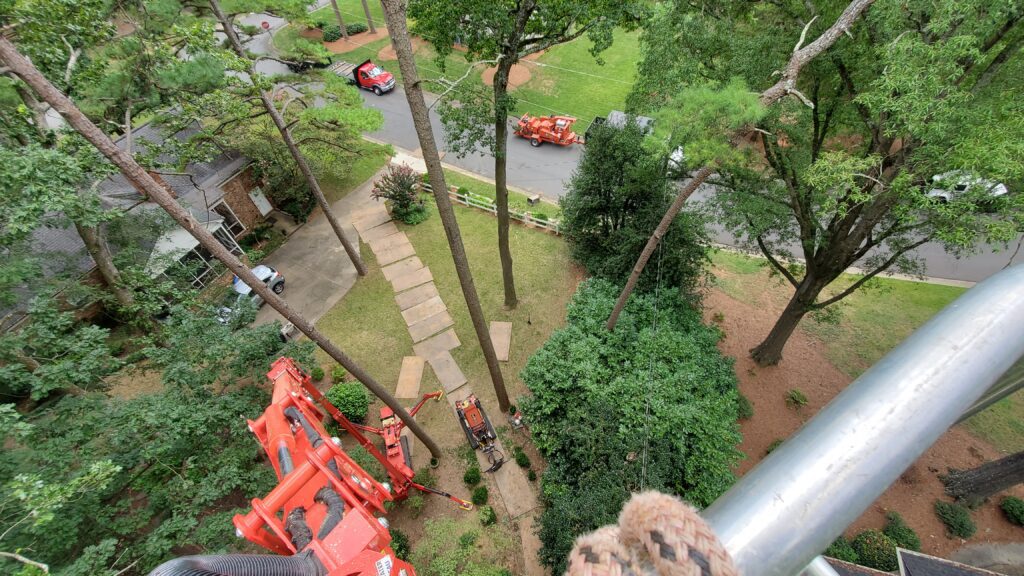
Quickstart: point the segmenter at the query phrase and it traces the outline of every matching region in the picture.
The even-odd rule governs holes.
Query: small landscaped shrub
[[[342,34],[340,26],[336,24],[328,24],[323,27],[323,42],[332,42],[336,41],[342,37]]]
[[[883,531],[898,547],[914,551],[920,551],[921,542],[915,531],[907,525],[901,516],[896,512],[889,512],[886,516],[887,521]]]
[[[331,379],[333,383],[337,383],[342,382],[347,374],[347,371],[343,367],[339,365],[335,365],[331,370]]]
[[[536,472],[532,469],[531,468],[528,472],[527,476],[529,481],[535,481],[537,480],[537,476]]]
[[[407,224],[413,225],[423,222],[429,214],[426,207],[419,197],[418,182],[420,178],[412,168],[404,164],[398,165],[392,164],[379,180],[375,181],[371,195],[374,199],[384,199],[391,202],[391,212],[393,217]]]
[[[1007,518],[1010,522],[1019,526],[1024,526],[1024,500],[1011,496],[1006,496],[1001,503],[1001,508]]]
[[[408,537],[400,530],[396,528],[390,528],[391,539],[391,547],[398,558],[407,561],[410,550],[410,547]]]
[[[370,398],[361,384],[355,382],[351,383],[339,383],[332,386],[325,395],[328,401],[332,404],[349,420],[360,423],[364,422],[368,413]]]
[[[866,530],[858,535],[851,544],[859,559],[859,564],[882,571],[893,571],[898,569],[898,561],[896,551],[896,545],[888,536],[877,530]]]
[[[937,500],[935,503],[935,510],[936,514],[946,527],[949,536],[963,538],[965,539],[970,537],[976,532],[976,526],[973,521],[967,508],[958,504]]]
[[[479,467],[473,466],[466,470],[463,477],[464,483],[468,486],[472,487],[477,485],[481,480],[481,473]]]
[[[804,393],[797,389],[791,389],[786,394],[786,404],[791,408],[798,410],[808,404],[808,399]]]
[[[325,375],[323,368],[320,366],[316,366],[310,371],[310,376],[313,381],[322,381]]]
[[[825,556],[856,564],[859,563],[859,557],[857,553],[853,548],[850,542],[845,537],[840,536],[823,552]]]
[[[521,449],[523,448],[517,446],[514,450],[514,458],[517,464],[522,468],[529,468],[531,463],[529,458],[527,454]]]
[[[364,32],[368,30],[367,25],[362,23],[354,23],[346,25],[346,31],[348,35],[352,35]]]
[[[479,513],[479,517],[480,521],[483,526],[489,526],[495,523],[497,519],[496,514],[492,506],[485,505],[480,508]]]
[[[738,420],[748,420],[753,417],[754,411],[751,403],[747,397],[741,393],[738,393],[737,400],[737,412]]]
[[[479,486],[474,489],[472,493],[471,500],[474,505],[481,506],[487,504],[489,497],[489,492],[486,486]]]

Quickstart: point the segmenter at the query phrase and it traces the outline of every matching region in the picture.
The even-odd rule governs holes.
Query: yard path
[[[394,287],[396,303],[401,310],[414,345],[414,352],[429,365],[444,388],[449,405],[455,412],[455,403],[472,395],[472,388],[450,351],[462,345],[453,327],[454,322],[435,285],[429,268],[420,261],[406,235],[395,226],[383,204],[370,199],[368,194],[349,195],[362,200],[350,214],[355,228],[376,256],[385,277]],[[536,557],[541,544],[533,530],[534,518],[540,505],[523,469],[509,462],[491,475],[507,514],[519,527],[526,576],[542,576],[546,573]],[[477,457],[483,470],[490,466],[478,450]],[[484,407],[491,415],[500,414],[496,406]],[[498,438],[497,449],[510,456]]]

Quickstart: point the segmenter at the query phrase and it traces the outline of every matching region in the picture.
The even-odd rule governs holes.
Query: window
[[[236,238],[245,232],[246,228],[239,220],[226,202],[222,201],[212,207],[216,213],[224,218],[224,224],[232,236]]]

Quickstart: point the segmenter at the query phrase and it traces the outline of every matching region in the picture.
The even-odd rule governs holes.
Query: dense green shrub
[[[480,508],[478,517],[480,521],[483,526],[489,526],[495,523],[497,520],[496,514],[492,506],[485,505]]]
[[[1007,518],[1010,522],[1019,526],[1024,526],[1024,500],[1013,496],[1006,496],[1001,503],[1001,508]]]
[[[673,198],[661,158],[646,147],[642,130],[632,124],[624,128],[592,126],[578,167],[561,202],[563,217],[559,226],[571,246],[573,259],[585,267],[591,275],[620,283],[624,282]],[[653,290],[660,276],[663,287],[681,287],[688,294],[694,293],[704,277],[707,260],[707,240],[703,225],[697,215],[684,210],[673,221],[637,285],[639,291]]]
[[[856,536],[851,545],[860,560],[858,564],[883,571],[893,571],[898,569],[898,561],[896,551],[896,545],[888,536],[877,530],[865,530]]]
[[[331,377],[332,383],[336,384],[341,382],[346,378],[347,372],[345,368],[339,365],[334,365],[331,370]]]
[[[849,541],[845,537],[840,536],[823,552],[825,556],[856,564],[859,563],[859,557]]]
[[[889,512],[886,516],[886,524],[882,532],[891,539],[898,547],[914,551],[920,551],[921,542],[919,537],[915,531],[907,525],[901,516],[896,512]]]
[[[389,529],[391,537],[391,546],[397,558],[407,561],[411,550],[408,536],[403,532],[397,528],[393,527]]]
[[[536,472],[532,469],[530,469],[527,474],[528,480],[532,482],[537,480],[537,476]]]
[[[463,477],[464,483],[468,486],[472,487],[477,485],[481,480],[481,472],[478,466],[472,466],[466,470]]]
[[[648,488],[674,493],[699,506],[706,506],[734,482],[731,466],[741,457],[735,447],[740,439],[736,417],[736,380],[731,364],[717,349],[718,331],[702,325],[699,312],[688,305],[677,290],[664,289],[659,293],[657,330],[652,329],[655,306],[653,293],[634,295],[612,333],[603,327],[618,295],[618,287],[604,280],[592,279],[582,283],[568,308],[567,326],[559,330],[531,358],[521,375],[532,394],[518,404],[531,428],[532,439],[548,463],[541,486],[547,508],[540,518],[541,558],[556,574],[563,573],[566,556],[576,536],[615,520],[623,502],[644,480]],[[649,450],[646,478],[642,478],[642,462],[628,457],[647,442]],[[645,399],[650,399],[650,427],[645,439]]]
[[[375,199],[385,199],[391,203],[391,212],[393,217],[407,224],[414,225],[425,221],[429,215],[426,205],[420,198],[418,183],[419,176],[412,168],[404,164],[398,165],[392,164],[382,176],[373,185],[371,196]]]
[[[970,537],[976,532],[976,526],[971,517],[968,509],[962,505],[936,500],[934,507],[936,514],[946,527],[949,536],[963,538],[965,539]]]
[[[325,375],[323,368],[318,365],[313,367],[310,374],[311,379],[316,382],[322,381]]]
[[[336,407],[345,417],[354,422],[362,423],[366,419],[370,402],[370,398],[361,384],[357,382],[346,383],[342,382],[333,385],[325,395],[328,401]]]
[[[521,447],[516,446],[513,453],[515,462],[522,468],[529,468],[531,463],[529,457]]]
[[[332,42],[336,41],[342,37],[342,32],[340,26],[337,24],[327,24],[322,28],[323,32],[323,42]]]
[[[367,25],[362,23],[354,23],[346,25],[346,31],[348,35],[352,35],[364,32],[368,30]]]
[[[486,486],[477,486],[472,493],[471,500],[474,505],[481,506],[487,504],[489,498],[489,494],[488,490]]]
[[[741,393],[737,393],[737,410],[738,420],[745,421],[743,420],[748,420],[753,417],[754,413],[753,406],[747,397]]]

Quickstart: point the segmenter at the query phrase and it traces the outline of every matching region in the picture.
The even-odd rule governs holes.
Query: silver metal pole
[[[835,569],[821,556],[817,556],[805,569],[801,574],[801,576],[839,576]]]
[[[1024,266],[1014,266],[975,286],[928,322],[840,394],[799,431],[703,512],[744,575],[789,576],[799,573],[851,523],[1024,354]]]

